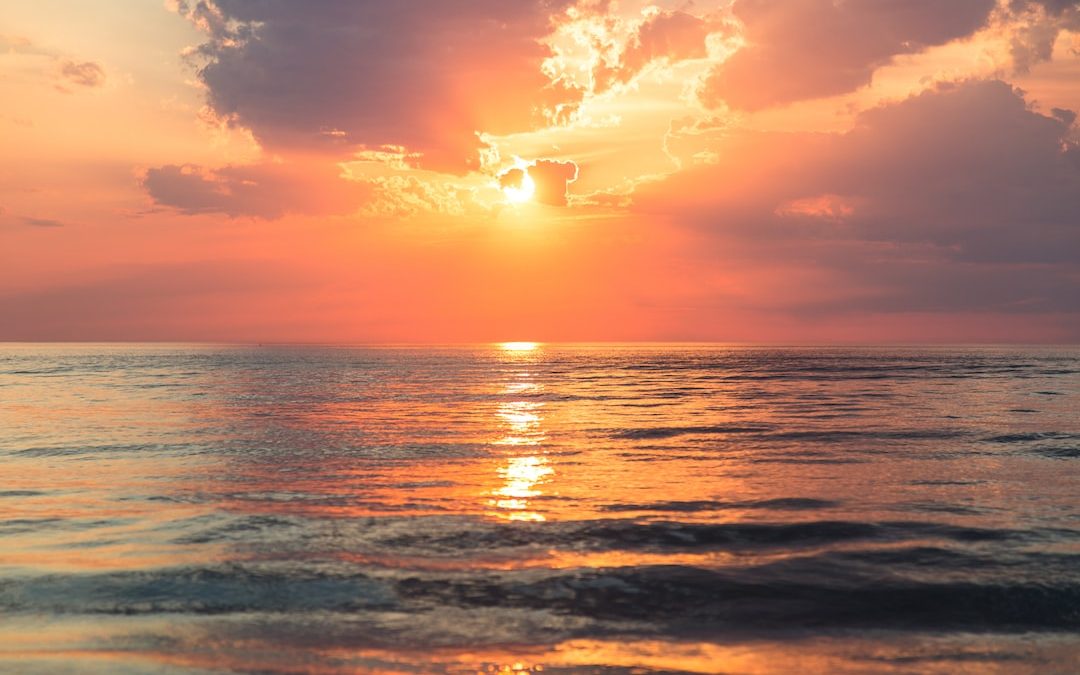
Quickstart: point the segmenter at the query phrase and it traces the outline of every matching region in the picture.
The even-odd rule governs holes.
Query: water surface
[[[0,351],[0,670],[19,672],[694,672],[1073,672],[1080,659],[1080,348],[759,348],[716,346],[522,346],[460,348],[265,347],[165,345],[6,345]]]

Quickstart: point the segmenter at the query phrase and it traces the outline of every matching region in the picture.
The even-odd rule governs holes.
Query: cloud
[[[569,183],[576,181],[578,176],[578,165],[571,161],[564,161],[541,159],[522,167],[511,168],[499,175],[498,180],[501,188],[520,188],[527,176],[533,181],[535,188],[532,198],[534,202],[555,206],[564,206],[568,204],[567,192]]]
[[[722,130],[709,148],[718,157],[715,164],[698,166],[639,189],[633,206],[648,218],[671,218],[693,231],[700,244],[696,267],[721,269],[756,287],[752,302],[797,313],[858,312],[966,312],[1043,313],[1080,311],[1080,167],[1071,159],[1076,148],[1067,141],[1070,126],[1062,119],[1033,111],[1021,93],[1001,81],[970,81],[940,87],[911,98],[862,113],[855,128],[844,134],[776,133]]]
[[[499,184],[501,188],[505,188],[520,189],[523,185],[526,175],[526,171],[522,168],[516,167],[508,170],[499,176]]]
[[[290,213],[317,215],[349,214],[356,211],[371,199],[372,189],[368,183],[343,179],[337,167],[323,163],[308,165],[264,163],[211,169],[195,165],[167,165],[147,170],[142,184],[156,204],[172,207],[186,214],[222,213],[231,217],[252,217],[275,219]]]
[[[1072,110],[1054,107],[1050,110],[1052,116],[1059,120],[1067,126],[1071,126],[1077,120],[1077,113]]]
[[[30,217],[23,217],[19,219],[26,225],[41,228],[51,228],[64,227],[65,223],[58,220],[44,218]],[[3,209],[0,209],[0,213],[2,213]]]
[[[106,78],[105,70],[99,64],[92,62],[78,62],[67,60],[60,63],[60,75],[65,81],[77,85],[92,88],[104,85]]]
[[[478,202],[475,189],[461,186],[443,181],[423,180],[414,175],[396,175],[372,177],[365,181],[373,189],[373,195],[361,212],[368,216],[385,216],[403,218],[424,214],[437,214],[455,216],[470,216],[481,218],[492,215],[491,208]]]
[[[557,206],[565,206],[567,202],[567,191],[569,183],[574,182],[578,176],[578,166],[572,161],[538,160],[528,168],[528,172],[535,184],[534,200],[540,203]]]
[[[38,56],[56,57],[58,55],[54,51],[43,48],[27,38],[20,36],[0,34],[0,52],[11,54],[20,54]]]
[[[898,55],[913,53],[969,35],[985,25],[995,6],[995,0],[908,0],[903,2],[874,0],[737,0],[732,11],[743,26],[745,45],[725,61],[712,67],[699,87],[698,96],[704,105],[717,108],[723,101],[733,108],[750,110],[845,93],[869,84],[874,71]]]
[[[1006,19],[1011,22],[1010,52],[1013,59],[1014,72],[1027,73],[1034,64],[1050,60],[1057,37],[1064,30],[1080,31],[1080,0],[1009,0]]]
[[[612,65],[603,60],[598,61],[593,73],[594,90],[599,93],[618,83],[625,84],[652,64],[659,62],[675,63],[693,59],[702,59],[708,57],[707,39],[712,33],[731,32],[730,24],[713,15],[701,17],[682,11],[656,11],[644,19],[629,37],[616,63]]]
[[[40,57],[52,67],[40,69],[39,74],[51,80],[89,88],[95,88],[104,85],[106,80],[106,72],[100,64],[92,61],[79,61],[68,58],[59,51],[44,47],[24,37],[7,35],[0,35],[0,56],[6,54]],[[56,83],[56,88],[67,94],[67,89]]]
[[[553,17],[570,5],[571,0],[472,0],[434,3],[415,0],[300,3],[253,0],[218,0],[177,4],[176,9],[205,29],[209,39],[195,52],[203,64],[198,75],[207,88],[208,103],[219,116],[250,129],[260,143],[277,152],[317,146],[340,156],[359,149],[398,146],[420,155],[418,162],[426,168],[459,173],[479,166],[478,152],[484,145],[477,134],[505,134],[567,120],[583,92],[561,80],[553,81],[540,68],[551,50],[539,41],[551,31]]]

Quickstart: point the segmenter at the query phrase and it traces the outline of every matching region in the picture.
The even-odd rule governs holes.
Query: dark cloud
[[[567,203],[567,190],[569,184],[577,179],[578,173],[578,166],[573,162],[567,162],[551,160],[538,160],[528,168],[528,173],[535,183],[534,200],[540,203],[564,207]]]
[[[1051,114],[1056,118],[1061,121],[1067,126],[1071,126],[1077,118],[1077,112],[1068,109],[1058,108],[1051,108]]]
[[[571,4],[571,0],[475,0],[439,2],[367,0],[306,3],[263,0],[218,0],[181,5],[179,9],[205,28],[210,38],[198,51],[205,62],[198,75],[206,85],[209,104],[217,114],[251,129],[261,143],[276,150],[322,146],[339,153],[343,148],[399,146],[421,154],[420,163],[427,168],[460,172],[478,165],[479,133],[505,134],[567,119],[583,93],[561,82],[552,82],[540,69],[551,50],[538,41],[551,32],[551,17]]]
[[[1049,13],[1053,15],[1060,15],[1070,10],[1077,9],[1080,5],[1079,0],[1010,0],[1010,6],[1015,9],[1020,9],[1037,6],[1042,8]]]
[[[1070,312],[1080,310],[1080,171],[1070,156],[1076,151],[1065,140],[1070,128],[1063,120],[1033,112],[1019,91],[1000,81],[973,81],[939,88],[862,114],[855,129],[845,134],[792,134],[725,131],[713,149],[718,159],[714,165],[696,167],[651,186],[644,186],[636,197],[637,207],[658,217],[673,212],[671,194],[690,195],[673,216],[715,243],[708,255],[717,257],[715,264],[811,271],[832,285],[820,303],[799,303],[803,310],[945,311]]]
[[[526,173],[524,169],[515,167],[508,170],[499,176],[499,184],[501,188],[505,188],[520,189],[525,181]]]
[[[1074,143],[1067,143],[1065,147],[1064,155],[1069,162],[1078,170],[1080,170],[1080,146]]]
[[[1012,29],[1010,45],[1014,69],[1017,73],[1026,73],[1035,64],[1050,60],[1056,40],[1062,30],[1080,30],[1080,0],[1010,0],[1006,18],[1012,22]]]
[[[527,176],[533,181],[535,188],[532,198],[534,202],[555,206],[564,206],[568,204],[567,192],[569,183],[574,182],[578,176],[578,167],[574,162],[540,159],[524,167],[516,167],[509,169],[498,176],[499,185],[503,188],[521,188]]]
[[[874,71],[898,55],[918,52],[971,34],[985,24],[995,6],[995,0],[843,0],[737,0],[732,11],[743,24],[746,44],[726,61],[713,67],[699,89],[699,97],[704,104],[717,107],[722,101],[735,108],[752,110],[787,103],[845,93],[869,84]]]
[[[93,88],[101,86],[105,83],[106,77],[104,69],[99,64],[92,62],[76,62],[68,60],[60,64],[60,74],[65,81],[76,85]]]
[[[353,213],[370,199],[372,189],[369,184],[340,178],[336,165],[320,164],[312,166],[267,163],[210,169],[194,165],[170,165],[148,169],[142,184],[156,203],[175,208],[186,214],[220,213],[233,217],[248,216],[274,220],[288,213],[324,215]]]
[[[66,224],[58,220],[44,218],[28,217],[22,217],[20,220],[26,225],[34,227],[49,228],[64,227]],[[0,209],[0,213],[2,213],[3,209]]]

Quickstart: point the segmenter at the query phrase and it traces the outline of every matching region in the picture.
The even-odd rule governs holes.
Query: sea
[[[0,673],[1080,673],[1080,347],[826,347],[503,343],[466,346],[95,344],[0,344]]]

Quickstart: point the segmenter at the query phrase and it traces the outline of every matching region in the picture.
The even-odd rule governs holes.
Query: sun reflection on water
[[[529,509],[529,499],[543,495],[538,487],[544,484],[554,472],[547,459],[540,456],[523,456],[509,459],[506,465],[498,468],[497,472],[504,482],[503,486],[493,492],[496,498],[491,501],[496,508],[509,512],[501,515],[511,520],[526,520],[541,521],[546,519],[543,515]]]
[[[540,426],[542,420],[541,413],[543,402],[527,401],[513,401],[500,404],[495,415],[503,422],[502,435],[495,441],[495,445],[524,446],[538,446],[547,438]]]
[[[544,401],[529,399],[543,392],[543,386],[532,380],[533,375],[526,369],[513,374],[510,381],[503,385],[501,393],[512,398],[499,404],[495,412],[498,423],[498,436],[492,443],[515,452],[514,456],[506,457],[495,470],[501,482],[489,494],[488,504],[496,509],[495,515],[504,519],[522,521],[542,521],[547,518],[535,509],[534,500],[543,494],[541,487],[550,481],[555,472],[541,447],[547,437],[543,427]],[[500,343],[500,347],[516,363],[516,355],[536,350],[539,343],[529,342]]]

